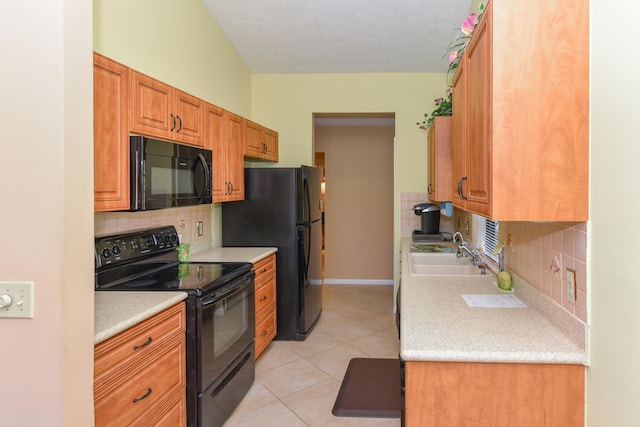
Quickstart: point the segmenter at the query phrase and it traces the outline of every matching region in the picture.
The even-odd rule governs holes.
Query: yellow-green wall
[[[93,0],[94,12],[94,50],[137,70],[235,113],[247,117],[250,113],[251,81],[249,71],[200,0]]]
[[[313,164],[313,113],[365,113],[388,112],[395,113],[396,123],[396,136],[394,154],[394,234],[396,238],[394,254],[394,277],[397,284],[398,270],[398,253],[400,234],[400,192],[426,192],[427,174],[427,157],[426,134],[415,126],[425,112],[431,112],[435,107],[433,100],[444,95],[446,88],[446,75],[426,73],[377,73],[363,74],[354,73],[350,74],[256,74],[252,76],[252,119],[279,131],[280,166],[298,166],[302,164]]]

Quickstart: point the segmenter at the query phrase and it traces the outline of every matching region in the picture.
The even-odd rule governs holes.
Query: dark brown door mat
[[[364,358],[354,358],[350,361],[332,411],[333,415],[341,417],[395,418],[401,418],[400,372],[400,359]]]

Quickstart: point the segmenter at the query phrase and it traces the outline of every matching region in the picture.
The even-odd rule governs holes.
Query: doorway
[[[324,283],[329,284],[359,284],[370,285],[393,284],[393,243],[394,157],[395,113],[346,114],[314,114],[314,148],[316,153],[316,164],[324,169],[324,198],[323,204],[324,220]]]

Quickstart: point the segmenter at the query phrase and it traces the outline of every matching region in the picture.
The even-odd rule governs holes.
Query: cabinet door
[[[177,122],[174,131],[174,137],[176,141],[187,143],[192,145],[203,146],[203,129],[204,101],[198,98],[174,88],[173,97],[174,103],[173,110],[173,114],[176,118]]]
[[[265,145],[265,151],[266,149],[265,158],[267,160],[277,162],[278,160],[278,133],[270,129],[262,127],[262,138]]]
[[[245,119],[240,116],[227,112],[226,125],[226,162],[227,178],[231,185],[231,189],[227,199],[230,201],[243,200],[245,196],[244,189],[244,123]]]
[[[129,188],[129,124],[128,120],[129,84],[129,69],[125,66],[104,57],[94,53],[94,211],[126,210],[130,207]]]
[[[463,58],[468,75],[473,77],[466,80],[466,92],[467,112],[465,140],[465,165],[467,180],[464,194],[467,198],[466,205],[468,210],[483,215],[490,216],[491,156],[491,131],[490,126],[492,118],[490,92],[490,54],[491,39],[487,29],[487,20],[483,19],[474,32],[474,38],[467,49]]]
[[[173,139],[173,132],[177,126],[177,117],[172,113],[173,105],[173,88],[170,86],[136,71],[132,70],[131,75],[131,112],[130,116],[132,132],[165,139]]]
[[[249,120],[245,119],[244,122],[244,155],[248,157],[257,158],[261,158],[264,156],[265,148],[262,141],[261,132],[261,127],[260,125]]]
[[[221,108],[207,103],[205,111],[205,146],[212,150],[212,197],[214,202],[218,202],[225,201],[229,188],[226,171],[226,160],[225,151],[226,147],[225,134],[225,111]]]
[[[453,173],[452,186],[452,193],[454,206],[464,209],[466,208],[466,201],[459,189],[465,189],[466,183],[465,158],[466,113],[465,94],[465,89],[466,71],[462,60],[454,77],[452,91],[452,169]]]
[[[429,199],[436,202],[453,200],[451,191],[452,187],[451,148],[451,117],[441,116],[435,118],[429,130],[428,138],[429,156],[429,182],[428,187]]]

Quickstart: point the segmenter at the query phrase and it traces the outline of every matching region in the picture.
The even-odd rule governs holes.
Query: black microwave
[[[212,203],[212,151],[196,147],[140,136],[130,136],[130,179],[131,211],[140,211]]]

